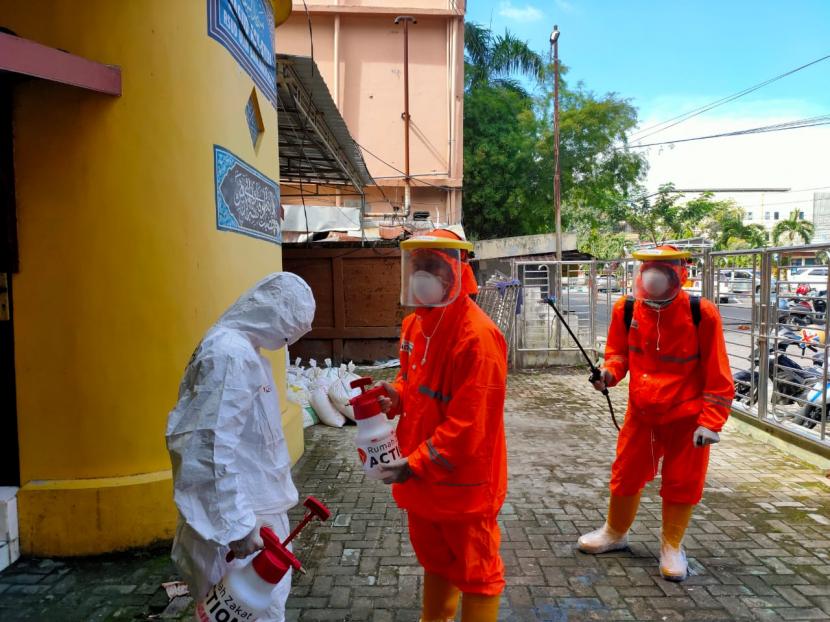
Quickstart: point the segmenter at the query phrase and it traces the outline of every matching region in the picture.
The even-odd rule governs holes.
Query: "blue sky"
[[[657,114],[670,116],[731,93],[830,53],[830,0],[468,0],[467,20],[490,25],[497,34],[508,29],[547,55],[549,36],[554,22],[560,27],[560,57],[570,68],[570,79],[583,80],[588,88],[600,93],[612,91],[632,99],[644,118]],[[785,111],[804,116],[830,112],[830,60],[783,80],[742,100],[743,107],[755,101],[771,114]]]
[[[830,0],[468,0],[467,20],[491,25],[496,34],[508,29],[547,56],[553,23],[560,25],[560,57],[570,70],[568,81],[581,81],[595,93],[614,92],[630,100],[638,109],[643,128],[741,90],[830,53]],[[827,165],[830,126],[758,135],[719,139],[649,148],[646,152],[650,166],[646,186],[652,190],[662,183],[673,182],[679,187],[709,188],[774,186],[801,189],[830,185],[830,169]],[[652,137],[651,141],[707,135],[830,113],[830,59]],[[795,195],[807,205],[812,202],[812,191]]]

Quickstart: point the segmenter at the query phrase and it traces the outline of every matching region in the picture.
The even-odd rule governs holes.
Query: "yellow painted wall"
[[[119,99],[33,79],[17,86],[15,96],[15,166],[20,245],[20,273],[14,276],[15,340],[22,483],[20,499],[24,551],[42,554],[84,554],[137,545],[171,535],[175,519],[163,432],[186,362],[203,333],[242,291],[266,274],[281,268],[281,250],[275,244],[216,229],[213,144],[221,145],[276,181],[278,177],[276,111],[258,91],[266,134],[254,150],[243,112],[254,83],[223,46],[208,36],[205,0],[28,0],[0,5],[0,24],[27,38],[122,69],[123,95]],[[106,528],[125,531],[96,549],[93,538],[73,535],[83,517],[71,503],[80,493],[70,483],[80,478],[101,478],[98,510],[115,518]],[[143,522],[129,521],[130,534],[118,526],[118,515],[147,509],[142,490],[156,501],[158,516]],[[302,434],[298,409],[285,410],[293,457],[301,454]],[[277,385],[284,388],[284,357],[281,351],[274,356]],[[62,540],[44,544],[47,522],[51,530],[63,524]],[[144,474],[153,481],[144,488],[131,477]],[[44,516],[44,512],[65,513],[66,521]],[[124,478],[125,497],[111,478]],[[97,528],[91,515],[83,528]]]

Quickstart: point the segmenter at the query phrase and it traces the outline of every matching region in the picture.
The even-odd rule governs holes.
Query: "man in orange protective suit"
[[[380,399],[384,411],[401,415],[397,433],[403,458],[383,469],[385,483],[394,483],[393,494],[399,506],[407,512],[412,546],[425,571],[422,622],[454,621],[460,596],[463,622],[493,622],[497,619],[500,595],[504,587],[504,566],[499,554],[500,534],[496,519],[505,498],[507,485],[505,435],[503,417],[507,373],[506,342],[500,331],[470,298],[475,282],[461,256],[473,246],[449,233],[435,233],[402,242],[402,304],[417,309],[403,321],[401,341],[401,370],[394,384],[385,384],[389,397]]]
[[[719,442],[719,434],[730,412],[734,388],[718,310],[711,302],[687,295],[680,287],[686,282],[688,254],[669,245],[633,253],[640,262],[637,272],[634,298],[623,298],[614,306],[601,378],[593,384],[597,390],[616,385],[630,372],[629,406],[617,445],[617,456],[612,468],[608,517],[604,526],[579,538],[578,546],[583,552],[597,554],[626,547],[628,531],[636,515],[642,488],[656,476],[659,460],[663,458],[661,495],[663,499],[660,571],[666,580],[681,581],[687,577],[688,568],[682,541],[694,507],[701,500],[709,459],[709,445]]]

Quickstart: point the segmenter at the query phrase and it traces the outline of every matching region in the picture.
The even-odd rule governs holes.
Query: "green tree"
[[[475,23],[466,23],[465,28],[465,85],[468,92],[483,87],[499,87],[516,92],[521,95],[527,95],[526,90],[516,78],[517,75],[533,78],[539,77],[542,73],[544,64],[540,55],[530,49],[527,43],[515,37],[507,31],[502,35],[494,36],[490,29]]]
[[[735,237],[742,239],[756,234],[742,225],[742,211],[731,201],[714,201],[712,193],[703,193],[696,197],[683,202],[684,195],[675,191],[673,184],[667,184],[660,187],[655,196],[642,199],[631,204],[626,211],[625,220],[643,239],[655,244],[666,240],[705,236],[722,242],[723,248],[729,239]]]
[[[560,81],[560,145],[561,197],[564,229],[595,228],[606,231],[614,230],[624,218],[626,202],[633,196],[642,194],[641,183],[647,170],[647,161],[643,155],[626,149],[628,135],[637,125],[637,111],[628,100],[613,93],[599,95],[591,91],[581,82],[571,88],[566,78],[568,72],[566,67],[562,67]],[[554,167],[554,66],[548,64],[543,75],[536,107],[540,125],[538,150],[541,156],[538,163],[543,173],[549,180],[545,188],[545,202],[549,207],[553,202],[552,172]]]
[[[552,117],[553,71],[523,44],[508,36],[494,38],[486,28],[474,24],[467,29],[464,155],[465,160],[464,211],[465,227],[471,235],[482,238],[532,234],[553,231],[553,126]],[[583,230],[605,227],[620,220],[624,212],[617,207],[635,190],[646,169],[644,157],[618,148],[625,143],[626,134],[637,124],[636,110],[626,101],[613,94],[598,97],[580,85],[571,90],[563,79],[560,85],[561,108],[560,126],[561,191],[564,227]],[[532,98],[512,77],[519,74],[538,75],[538,94]]]
[[[579,232],[578,237],[578,247],[581,252],[589,253],[597,259],[606,260],[618,259],[627,255],[627,240],[625,234],[621,233],[609,233],[597,227],[590,229],[585,229]]]
[[[536,155],[535,119],[529,100],[514,92],[497,87],[479,87],[465,97],[465,133],[464,156],[465,171],[464,198],[464,228],[474,237],[485,239],[536,233],[551,229],[552,202],[545,209],[540,205],[545,196],[543,185],[551,183],[549,177],[540,176]]]
[[[809,244],[814,234],[815,230],[813,223],[804,220],[800,218],[800,214],[798,210],[794,210],[788,219],[779,222],[773,227],[772,234],[774,244],[779,245],[784,237],[791,246],[797,238],[801,238],[804,244]]]

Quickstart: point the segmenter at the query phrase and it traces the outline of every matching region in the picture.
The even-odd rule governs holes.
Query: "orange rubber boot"
[[[454,622],[458,604],[460,591],[446,579],[436,574],[424,573],[424,589],[421,622]]]
[[[635,519],[640,500],[640,493],[630,496],[618,496],[612,495],[610,499],[608,515],[606,522],[601,528],[580,537],[578,541],[578,547],[582,552],[592,554],[599,554],[611,551],[623,549],[628,546],[627,533]]]
[[[676,504],[663,501],[662,537],[660,563],[660,574],[668,581],[684,581],[688,575],[688,565],[686,555],[682,545],[683,538],[691,517],[694,506],[687,504]]]
[[[488,596],[480,594],[464,593],[462,601],[462,615],[461,622],[496,622],[498,618],[500,595],[492,596]]]

